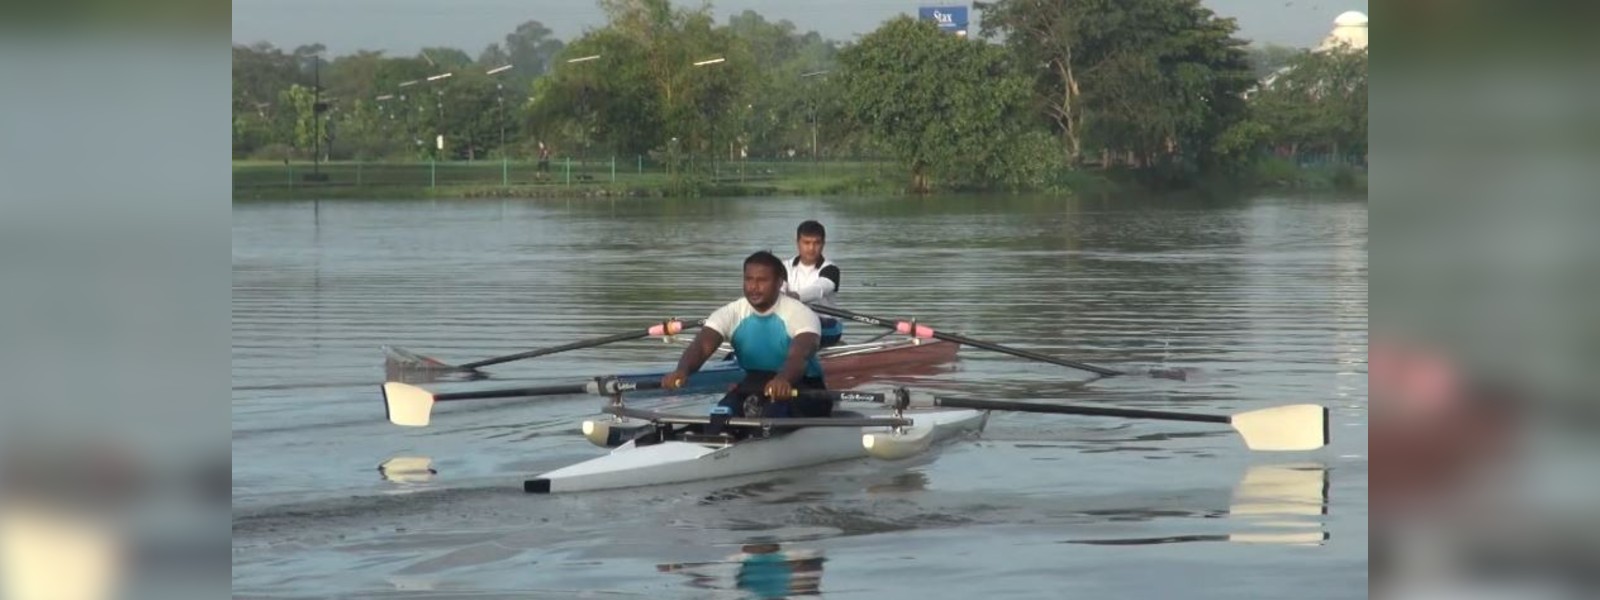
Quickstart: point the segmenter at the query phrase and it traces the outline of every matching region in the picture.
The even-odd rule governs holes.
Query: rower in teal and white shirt
[[[764,417],[824,417],[832,415],[831,399],[792,398],[793,390],[825,390],[822,368],[817,353],[820,343],[820,324],[817,315],[803,303],[780,293],[787,273],[781,260],[769,252],[761,251],[750,255],[743,263],[743,297],[720,308],[710,315],[692,343],[685,349],[675,370],[662,379],[663,389],[675,389],[683,385],[717,350],[725,339],[731,344],[739,366],[746,372],[746,377],[713,408],[714,422],[705,432],[716,433],[719,428],[716,420],[744,416],[744,399],[751,395],[764,395],[772,399]]]
[[[806,220],[798,226],[796,236],[797,255],[786,263],[787,279],[784,289],[785,295],[809,304],[815,304],[832,307],[836,305],[836,296],[840,283],[840,268],[825,258],[822,253],[826,243],[826,231],[823,225],[814,220]],[[821,317],[821,346],[826,347],[838,344],[843,336],[843,325],[836,319],[829,317]]]

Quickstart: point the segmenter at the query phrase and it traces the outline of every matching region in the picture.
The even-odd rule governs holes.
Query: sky
[[[603,13],[593,0],[233,0],[232,34],[235,45],[266,41],[286,50],[302,44],[321,43],[335,56],[362,50],[382,50],[391,56],[411,56],[424,47],[445,46],[459,48],[474,56],[526,20],[538,20],[566,41],[605,22]],[[959,5],[963,2],[924,2],[913,0],[721,0],[712,4],[719,22],[726,22],[728,16],[751,8],[772,21],[791,20],[800,31],[816,30],[826,38],[847,41],[876,28],[881,22],[898,14],[915,14],[918,6]],[[1346,10],[1368,11],[1368,0],[1201,0],[1219,15],[1238,19],[1240,37],[1260,43],[1315,47],[1330,31],[1335,17]],[[971,11],[974,30],[981,14]],[[687,0],[674,4],[694,5]]]

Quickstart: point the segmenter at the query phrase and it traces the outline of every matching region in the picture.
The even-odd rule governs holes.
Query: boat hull
[[[715,444],[670,440],[641,446],[631,441],[603,456],[543,474],[524,483],[528,493],[564,493],[679,483],[769,472],[805,467],[869,456],[863,445],[863,436],[891,434],[889,427],[809,427],[770,437],[749,439],[729,444]],[[987,412],[966,409],[906,413],[915,423],[904,431],[907,435],[926,436],[936,441],[982,430],[986,420]]]

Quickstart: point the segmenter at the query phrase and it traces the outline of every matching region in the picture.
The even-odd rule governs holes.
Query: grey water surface
[[[1368,207],[1364,198],[1266,196],[1212,201],[969,196],[942,198],[832,198],[328,201],[236,203],[233,210],[233,591],[241,597],[647,597],[1024,598],[1342,598],[1367,596],[1367,467]],[[906,373],[884,384],[999,399],[1228,413],[1291,403],[1321,403],[1331,408],[1332,446],[1307,453],[1250,453],[1228,429],[1203,424],[996,413],[983,434],[904,462],[858,460],[781,473],[631,490],[551,496],[524,495],[523,478],[602,454],[576,431],[601,403],[595,396],[441,404],[428,428],[401,428],[385,421],[379,386],[386,377],[381,346],[392,345],[457,363],[646,326],[667,317],[698,318],[740,294],[740,261],[754,249],[792,254],[794,226],[809,217],[829,227],[828,257],[843,266],[842,305],[857,312],[918,321],[986,340],[1117,368],[1186,367],[1199,375],[1191,381],[1119,376],[1075,387],[1087,374],[967,347],[953,364]],[[670,364],[681,346],[645,339],[492,367],[489,381],[437,383],[440,390],[567,382]],[[710,396],[642,401],[700,412]],[[850,339],[878,333],[851,324]]]

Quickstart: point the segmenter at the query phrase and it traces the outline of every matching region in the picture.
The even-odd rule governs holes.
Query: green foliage
[[[1253,163],[1248,171],[1240,175],[1239,179],[1253,186],[1312,191],[1366,191],[1367,179],[1365,172],[1347,164],[1301,165],[1290,159],[1274,157],[1260,160]]]
[[[1106,176],[1079,178],[1073,172],[1095,168],[1178,185],[1219,178],[1248,179],[1261,156],[1273,151],[1298,163],[1362,163],[1366,153],[1366,51],[1316,54],[1274,46],[1250,47],[1235,37],[1236,25],[1190,0],[999,0],[978,3],[986,41],[952,37],[912,18],[895,18],[848,46],[747,9],[718,24],[707,5],[677,6],[669,0],[597,0],[608,22],[564,43],[538,21],[526,21],[473,57],[461,49],[433,47],[406,58],[366,50],[330,58],[319,43],[283,50],[266,43],[233,46],[233,156],[305,161],[315,145],[330,159],[535,159],[539,142],[551,147],[556,158],[644,157],[668,167],[662,176],[681,194],[725,191],[734,160],[807,161],[893,157],[902,164],[912,189],[1025,188],[1071,189]],[[813,184],[819,189],[878,189],[897,177],[877,170],[871,176],[831,177]],[[329,107],[318,122],[312,108],[318,97]],[[1356,175],[1339,175],[1342,183],[1360,186]],[[447,148],[434,150],[441,134]]]
[[[742,107],[736,106],[740,138],[748,147],[751,156],[784,157],[789,150],[796,150],[798,156],[809,156],[811,152],[814,118],[820,135],[821,117],[835,115],[838,111],[837,95],[829,77],[838,49],[815,33],[797,34],[795,26],[787,21],[769,22],[753,11],[748,10],[729,18],[728,30],[748,48],[755,63],[767,67],[757,69],[750,82],[747,103]]]
[[[1043,137],[1031,134],[1022,115],[1027,111],[1031,82],[1009,69],[1003,49],[943,34],[933,24],[903,17],[892,20],[841,53],[841,90],[848,117],[873,136],[910,170],[912,189],[922,193],[935,187],[988,187],[996,185],[1027,185],[1037,181],[1042,169],[1036,158],[1051,155]]]
[[[1029,65],[1038,115],[1052,124],[1066,149],[1066,158],[1072,165],[1099,154],[1107,167],[1117,163],[1138,168],[1193,169],[1215,165],[1220,157],[1210,153],[1218,138],[1244,117],[1245,107],[1240,97],[1253,80],[1242,41],[1232,37],[1237,28],[1232,19],[1221,19],[1194,0],[1002,0],[976,4],[983,13],[983,35],[1003,37],[1018,65]]]
[[[420,49],[419,54],[430,66],[435,72],[446,72],[461,69],[474,63],[472,57],[462,50],[448,47],[428,47]]]
[[[435,135],[445,134],[447,146],[444,158],[481,158],[500,149],[500,127],[506,125],[508,146],[522,137],[517,114],[526,103],[531,84],[564,45],[536,21],[523,23],[506,38],[506,47],[494,43],[479,58],[490,65],[481,67],[459,48],[427,47],[413,57],[392,58],[375,51],[361,51],[326,61],[321,44],[305,45],[287,53],[266,43],[233,47],[234,156],[243,157],[277,153],[259,151],[268,147],[291,147],[290,154],[307,159],[317,129],[310,113],[320,78],[322,99],[330,108],[323,116],[324,150],[329,158],[394,156],[433,157]],[[513,69],[488,77],[486,70],[518,61]],[[447,72],[453,75],[430,82],[426,78]],[[313,76],[319,63],[320,77]]]
[[[583,149],[595,147],[622,154],[662,153],[669,160],[697,170],[709,169],[719,156],[727,156],[729,146],[746,137],[740,126],[747,114],[756,65],[745,43],[727,29],[715,26],[708,9],[677,10],[664,0],[610,1],[603,1],[610,24],[588,32],[565,48],[552,74],[536,83],[528,114],[532,131],[547,142]],[[698,66],[694,63],[718,58],[723,61]]]
[[[554,37],[551,30],[538,21],[528,21],[518,25],[514,31],[505,36],[503,45],[490,45],[479,58],[480,66],[487,70],[507,64],[513,65],[513,69],[508,74],[511,84],[526,91],[531,82],[549,72],[557,56],[561,54],[565,46],[564,42]]]
[[[1253,74],[1257,80],[1267,77],[1286,66],[1296,56],[1304,52],[1303,49],[1273,44],[1267,44],[1260,46],[1251,46],[1246,50]]]
[[[287,119],[286,126],[280,125],[278,129],[280,136],[286,137],[285,141],[295,148],[304,150],[312,147],[316,128],[313,110],[314,100],[314,93],[312,89],[296,84],[291,84],[289,88],[280,93],[279,98],[280,114]],[[282,136],[285,129],[288,136]]]
[[[1342,162],[1363,162],[1367,151],[1367,51],[1341,48],[1322,52],[1305,52],[1293,57],[1283,69],[1265,81],[1251,97],[1253,119],[1261,129],[1261,141],[1293,157],[1306,153],[1327,154]]]

